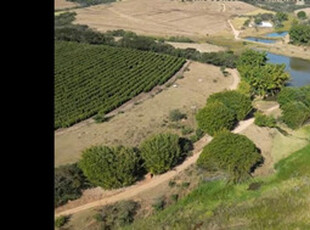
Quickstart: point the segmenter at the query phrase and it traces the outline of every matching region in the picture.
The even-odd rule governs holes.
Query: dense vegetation
[[[60,228],[64,226],[69,220],[70,219],[69,216],[60,216],[56,218],[55,221],[55,226],[56,228]]]
[[[310,108],[310,86],[305,86],[301,87],[285,87],[277,96],[277,101],[280,105],[280,107],[282,107],[286,104],[292,102],[301,102]]]
[[[67,165],[61,166],[55,169],[54,185],[55,195],[54,193],[55,201],[55,206],[57,207],[66,203],[67,201],[72,200],[79,198],[82,194],[82,190],[90,187],[91,185],[84,175],[82,171],[78,168],[77,164],[69,164],[71,165]]]
[[[104,206],[94,217],[96,221],[100,222],[100,229],[108,229],[112,230],[114,229],[118,229],[127,225],[133,222],[135,216],[138,208],[139,208],[139,204],[136,202],[131,200],[122,201],[113,204]]]
[[[230,90],[232,91],[226,91],[212,94],[207,100],[207,104],[212,102],[217,101],[221,102],[235,114],[237,120],[239,121],[245,119],[248,114],[252,111],[252,103],[250,98],[234,90]]]
[[[310,45],[310,24],[302,23],[294,23],[289,31],[290,39],[290,43],[300,45]]]
[[[237,68],[241,76],[242,80],[246,82],[250,86],[250,90],[252,95],[257,95],[263,97],[274,95],[279,92],[283,88],[290,78],[289,74],[285,70],[285,64],[280,65],[267,63],[266,53],[252,50],[245,50],[241,55],[238,61]]]
[[[128,100],[142,92],[148,92],[156,85],[165,83],[184,64],[185,60],[177,57],[129,49],[100,45],[100,46],[69,42],[60,41],[55,43],[55,128],[66,127],[96,114],[99,112],[106,113],[116,108]]]
[[[160,134],[154,135],[143,141],[140,146],[141,155],[144,161],[144,166],[147,170],[149,172],[153,174],[159,174],[167,171],[177,164],[182,157],[182,150],[180,144],[180,140],[178,135],[172,134],[166,133],[168,134]]]
[[[241,182],[249,178],[251,173],[256,165],[262,161],[262,157],[259,153],[257,148],[253,142],[244,135],[234,134],[228,131],[222,131],[215,135],[215,136],[209,144],[204,147],[203,151],[199,157],[197,161],[197,165],[211,171],[218,170],[223,170],[229,174],[229,180],[235,182]]]
[[[235,123],[236,119],[234,112],[229,109],[223,103],[219,101],[215,101],[211,103],[207,103],[207,104],[204,108],[200,109],[196,115],[196,119],[198,124],[198,127],[205,132],[212,136],[216,134],[218,132],[224,129],[228,129],[228,130],[232,129]]]
[[[82,157],[78,164],[81,169],[86,177],[94,184],[103,188],[108,189],[112,189],[130,185],[134,183],[138,178],[141,168],[141,159],[137,149],[121,146],[112,147],[102,146],[93,146],[83,151]]]
[[[307,107],[301,102],[289,102],[282,107],[282,119],[287,125],[289,127],[293,129],[296,129],[300,127],[307,121],[310,119],[310,109]]]
[[[305,86],[299,88],[287,87],[282,90],[277,96],[277,100],[282,110],[282,121],[287,124],[289,128],[295,129],[301,126],[310,119],[310,86]]]
[[[55,39],[63,41],[73,41],[94,44],[102,44],[129,48],[166,54],[193,60],[205,63],[213,64],[217,66],[223,66],[232,68],[236,68],[236,61],[238,57],[231,51],[225,51],[205,53],[192,48],[183,49],[175,48],[172,45],[165,43],[165,39],[156,39],[152,37],[144,36],[140,36],[133,32],[121,30],[108,31],[105,33],[100,33],[92,30],[85,25],[73,25],[72,22],[75,17],[75,12],[61,14],[55,17]],[[167,40],[174,40],[190,42],[192,40],[181,37],[172,37]],[[119,41],[114,41],[114,36],[122,37]]]
[[[306,11],[300,11],[297,13],[297,17],[302,20],[306,19],[307,17],[306,13],[304,12]]]
[[[309,229],[309,198],[310,190],[309,183],[310,169],[309,165],[310,159],[310,144],[304,148],[279,162],[275,165],[276,174],[239,184],[228,184],[222,180],[203,182],[193,191],[188,195],[170,206],[152,216],[145,219],[136,220],[134,224],[124,229],[131,229],[138,230],[147,229],[151,225],[153,230],[166,229],[230,229],[235,226],[239,229]]]
[[[296,5],[296,3],[292,1],[277,1],[279,2],[273,1],[266,1],[248,0],[239,0],[248,3],[261,8],[272,11],[281,12],[292,12],[299,9],[310,7],[310,2],[309,0],[305,0],[305,5]]]
[[[253,115],[255,115],[255,119],[254,123],[258,126],[263,127],[268,127],[272,128],[276,127],[276,119],[274,117],[266,115],[258,111]]]

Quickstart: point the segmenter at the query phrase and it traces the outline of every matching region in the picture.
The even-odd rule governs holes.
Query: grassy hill
[[[233,229],[310,229],[310,213],[309,209],[310,201],[310,144],[302,149],[292,154],[288,157],[278,162],[275,166],[276,174],[266,177],[256,178],[247,183],[236,185],[228,184],[222,180],[202,183],[199,187],[187,196],[164,210],[146,219],[134,221],[134,224],[124,229]]]

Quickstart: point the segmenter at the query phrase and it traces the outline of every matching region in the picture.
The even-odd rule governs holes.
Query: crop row
[[[148,92],[156,85],[165,83],[176,72],[181,68],[185,61],[184,59],[171,56],[123,48],[98,45],[92,45],[70,42],[61,42],[57,41],[55,44],[55,94],[54,98],[55,104],[55,129],[62,127],[67,127],[73,124],[88,118],[100,112],[106,113],[118,107],[125,102],[142,92]]]

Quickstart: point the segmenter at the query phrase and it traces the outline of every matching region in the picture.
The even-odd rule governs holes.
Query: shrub
[[[177,121],[181,120],[185,118],[186,118],[186,114],[185,114],[181,112],[180,111],[179,109],[175,109],[171,111],[170,111],[169,115],[169,119],[174,122]]]
[[[232,129],[235,123],[235,114],[221,102],[217,101],[212,102],[214,103],[208,103],[204,108],[200,109],[196,115],[196,119],[198,123],[199,128],[203,130],[205,132],[213,136],[215,133],[223,129]]]
[[[250,98],[241,93],[237,91],[233,90],[234,91],[226,91],[212,94],[207,100],[207,104],[216,101],[222,102],[226,107],[233,111],[233,113],[237,115],[236,116],[237,120],[242,120],[251,112],[252,108],[252,103]]]
[[[215,136],[209,144],[204,147],[203,151],[199,157],[197,161],[197,165],[212,171],[213,170],[223,170],[228,173],[230,181],[236,182],[240,182],[250,177],[250,174],[255,166],[262,161],[262,157],[254,143],[244,135],[234,134],[228,131],[222,131]]]
[[[194,130],[190,127],[185,126],[185,128],[184,126],[181,130],[182,135],[187,135],[193,132]]]
[[[103,114],[99,114],[95,115],[93,119],[95,120],[95,123],[101,123],[107,121],[108,120],[107,116],[106,118],[104,112]]]
[[[286,87],[282,90],[280,92],[277,96],[277,100],[280,105],[281,108],[286,104],[291,102],[298,101],[303,103],[310,108],[310,86],[305,86],[300,88],[290,87]]]
[[[193,144],[191,140],[186,138],[180,137],[179,140],[179,144],[181,151],[182,154],[188,155],[193,149]]]
[[[282,107],[282,118],[283,122],[287,124],[287,126],[293,129],[296,129],[302,126],[310,117],[310,109],[305,106],[302,102],[289,102]]]
[[[172,194],[170,197],[173,202],[177,202],[179,197],[179,195],[177,194]]]
[[[82,158],[79,163],[79,167],[81,168],[88,179],[93,183],[106,189],[119,188],[125,186],[131,185],[137,180],[140,169],[140,157],[136,148],[129,148],[121,146],[114,147],[100,146],[95,146],[90,148],[83,151]]]
[[[246,96],[251,97],[252,95],[251,87],[250,84],[245,81],[241,81],[238,86],[238,87],[237,91]]]
[[[154,135],[143,141],[140,147],[142,157],[144,161],[144,165],[147,170],[153,174],[159,174],[164,172],[170,169],[177,164],[178,160],[182,157],[181,149],[179,143],[179,139],[178,135],[166,133],[167,134],[160,134]]]
[[[303,20],[307,18],[307,16],[305,12],[303,11],[299,11],[297,14],[297,16],[298,18]]]
[[[73,200],[79,198],[82,194],[82,190],[87,188],[90,187],[90,184],[86,178],[83,174],[83,173],[77,166],[77,164],[69,164],[71,165],[67,165],[61,166],[55,169],[54,185],[55,193],[54,198],[55,196],[55,206],[57,207],[64,204],[69,200]]]
[[[165,205],[165,201],[164,197],[162,197],[158,198],[155,202],[155,203],[152,204],[152,206],[155,211],[159,211],[163,210]]]
[[[99,222],[101,222],[103,230],[104,229],[117,229],[133,222],[136,214],[137,209],[139,208],[139,204],[137,202],[130,200],[126,201],[121,201],[111,205],[104,206],[99,213],[98,213],[93,217]]]
[[[265,115],[264,114],[260,112],[256,112],[255,115],[255,119],[254,123],[258,126],[264,127],[268,127],[272,128],[276,127],[276,119],[274,117]]]
[[[309,45],[310,43],[310,25],[308,24],[293,24],[289,31],[290,41],[291,43],[296,44],[302,44]]]
[[[63,226],[69,221],[70,217],[68,216],[60,216],[56,218],[55,221],[55,227],[59,228]]]

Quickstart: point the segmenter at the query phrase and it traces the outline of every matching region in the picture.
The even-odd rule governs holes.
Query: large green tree
[[[263,159],[254,143],[244,135],[234,134],[228,131],[222,131],[217,134],[208,145],[205,146],[202,153],[197,161],[197,165],[203,168],[210,170],[222,170],[228,173],[230,180],[234,182],[239,182],[249,178],[251,173],[257,164],[259,164]]]
[[[289,29],[290,42],[294,44],[297,44],[310,45],[310,25],[308,24],[293,24],[290,30]]]
[[[240,74],[243,81],[247,82],[250,86],[250,90],[252,95],[258,95],[264,97],[270,95],[274,95],[280,91],[290,79],[290,75],[285,70],[285,64],[280,65],[267,63],[267,57],[265,52],[260,52],[252,50],[246,50],[241,56],[238,62],[237,68]]]
[[[200,109],[196,115],[196,119],[198,123],[199,128],[203,130],[205,132],[212,136],[216,134],[216,132],[220,131],[224,129],[228,129],[228,130],[232,129],[236,121],[236,117],[235,113],[221,102],[216,100],[216,101],[207,104],[204,108]]]
[[[154,135],[148,138],[141,143],[140,147],[141,155],[144,161],[144,165],[147,170],[148,171],[153,174],[159,174],[167,171],[177,164],[182,156],[182,151],[180,145],[179,136],[175,134],[164,133],[160,134]]]
[[[233,90],[229,91],[226,91],[212,94],[207,100],[207,104],[210,103],[217,101],[221,102],[227,107],[232,110],[235,115],[236,113],[236,117],[239,121],[244,119],[251,111],[253,109],[251,99],[245,95],[237,91]]]
[[[82,157],[78,164],[87,178],[94,184],[102,187],[106,189],[112,189],[130,185],[134,183],[137,179],[139,174],[140,169],[141,159],[137,149],[128,147],[120,146],[113,147],[103,146],[93,146],[83,151]]]

